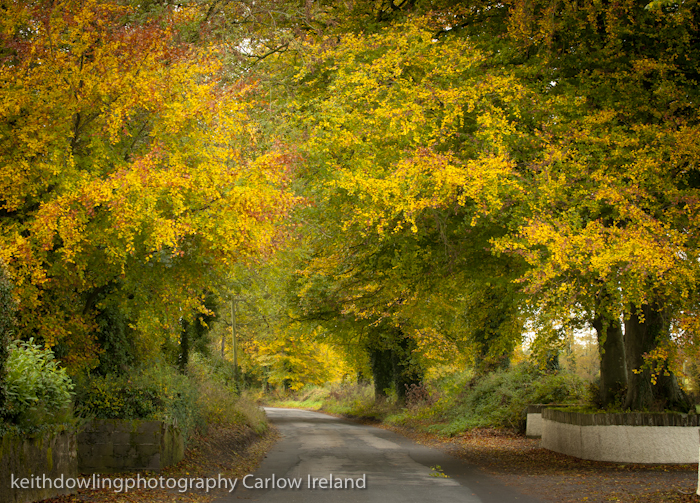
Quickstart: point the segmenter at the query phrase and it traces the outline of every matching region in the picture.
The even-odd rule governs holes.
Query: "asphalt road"
[[[282,438],[270,451],[256,473],[239,480],[236,489],[231,495],[218,499],[217,503],[231,503],[243,500],[266,502],[304,503],[329,502],[366,502],[389,503],[419,502],[504,503],[542,503],[538,499],[518,493],[476,469],[438,450],[426,448],[392,432],[370,426],[360,425],[320,413],[292,409],[266,408],[269,419],[280,431]],[[439,466],[446,477],[438,475],[442,472],[432,468]]]

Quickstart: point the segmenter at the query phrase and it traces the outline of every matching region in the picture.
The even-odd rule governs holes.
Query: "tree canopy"
[[[486,372],[507,364],[529,327],[537,327],[532,355],[546,365],[567,329],[588,327],[597,331],[601,362],[601,405],[621,401],[627,408],[688,407],[673,373],[681,356],[696,352],[698,341],[698,156],[699,6],[694,2],[620,0],[615,2],[536,1],[356,0],[345,2],[188,2],[166,6],[115,2],[19,2],[3,5],[0,128],[1,257],[7,263],[19,303],[17,331],[61,349],[60,357],[74,369],[94,367],[102,349],[96,334],[118,318],[136,332],[136,344],[144,355],[178,333],[182,319],[212,314],[203,300],[211,292],[261,298],[235,271],[261,267],[271,288],[256,309],[274,314],[262,334],[246,336],[251,365],[262,362],[277,383],[321,379],[333,359],[314,354],[333,347],[359,372],[373,371],[379,393],[392,377],[397,394],[432,365],[452,359]],[[270,268],[269,255],[284,247],[289,256]]]
[[[97,355],[95,315],[109,303],[114,303],[142,335],[138,344],[144,352],[157,345],[159,334],[176,322],[181,312],[202,305],[202,290],[233,264],[268,254],[278,246],[279,222],[295,201],[285,186],[291,165],[284,149],[263,151],[256,150],[256,130],[247,112],[253,81],[226,82],[217,46],[189,44],[179,29],[191,21],[192,12],[173,7],[143,18],[137,9],[118,2],[3,3],[1,136],[2,254],[13,276],[20,305],[18,321],[21,332],[38,335],[47,346],[65,345],[64,361],[74,368],[93,365]]]

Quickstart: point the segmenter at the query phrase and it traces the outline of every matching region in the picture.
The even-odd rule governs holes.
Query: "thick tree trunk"
[[[391,350],[370,348],[370,363],[374,382],[375,394],[375,399],[380,398],[385,398],[387,395],[386,390],[391,388],[393,379],[392,354]]]
[[[406,400],[406,393],[409,387],[414,384],[419,385],[422,381],[422,373],[411,361],[411,354],[416,344],[409,338],[404,336],[400,331],[397,337],[396,345],[392,353],[392,363],[394,379],[394,385],[397,395],[397,399],[400,404],[404,404]]]
[[[634,311],[625,322],[625,348],[627,364],[628,388],[624,407],[633,410],[655,410],[676,409],[686,411],[689,406],[687,398],[679,386],[675,377],[666,366],[665,362],[655,362],[656,367],[651,368],[645,364],[644,355],[649,353],[656,348],[659,342],[668,336],[668,324],[661,311],[649,305],[643,305],[640,311]],[[652,369],[656,377],[656,382],[652,384]]]
[[[600,359],[600,371],[599,402],[601,407],[605,407],[623,399],[623,394],[627,386],[627,367],[622,326],[619,320],[608,320],[602,316],[598,316],[591,322],[597,333]]]

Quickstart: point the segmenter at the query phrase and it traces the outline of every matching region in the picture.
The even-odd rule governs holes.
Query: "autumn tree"
[[[525,260],[528,268],[507,267],[511,280],[526,288],[530,313],[562,320],[577,312],[598,331],[601,349],[602,401],[607,404],[627,384],[626,407],[641,409],[659,406],[686,406],[667,364],[672,322],[689,316],[697,278],[695,161],[697,125],[697,6],[667,2],[581,5],[575,2],[485,2],[435,4],[425,15],[394,16],[400,5],[386,3],[376,13],[375,24],[354,22],[342,33],[310,40],[308,62],[296,77],[301,88],[310,90],[297,101],[298,114],[309,127],[305,130],[310,165],[328,181],[314,187],[323,196],[324,208],[336,208],[342,224],[325,243],[332,252],[319,254],[325,269],[332,257],[348,275],[338,278],[351,285],[356,264],[366,268],[370,251],[397,245],[399,257],[373,279],[357,281],[357,287],[404,312],[417,297],[411,277],[434,266],[436,235],[432,216],[447,211],[454,232],[485,228],[489,250]],[[355,296],[346,297],[344,314],[365,315]],[[338,255],[342,249],[361,250],[359,263],[346,253]],[[415,3],[406,3],[406,9],[420,9]],[[352,2],[353,9],[370,3]]]
[[[100,314],[109,309],[119,312],[139,336],[133,341],[140,356],[155,352],[166,337],[177,336],[180,313],[198,312],[203,290],[220,280],[221,268],[272,252],[279,244],[276,224],[294,202],[284,186],[290,161],[282,148],[263,153],[256,149],[256,129],[249,119],[247,96],[254,83],[222,78],[219,47],[188,42],[182,29],[197,20],[198,10],[167,7],[148,12],[117,2],[67,2],[7,2],[1,7],[2,101],[0,108],[0,135],[1,253],[16,281],[19,303],[18,334],[34,337],[53,347],[73,371],[94,366],[102,349],[95,343]]]
[[[304,317],[321,319],[341,344],[352,341],[376,351],[388,351],[406,337],[417,344],[412,356],[425,349],[425,334],[441,334],[444,342],[471,349],[486,368],[508,353],[521,336],[525,318],[539,319],[539,326],[588,323],[597,330],[601,354],[601,402],[608,405],[627,386],[625,406],[640,409],[685,403],[670,371],[673,350],[672,327],[683,326],[682,334],[692,341],[697,323],[697,141],[697,4],[666,1],[593,3],[512,0],[383,2],[357,0],[348,2],[280,3],[273,31],[266,34],[261,12],[268,3],[212,3],[202,10],[189,3],[181,10],[194,27],[208,27],[223,44],[241,18],[253,27],[247,44],[232,45],[227,62],[228,76],[253,75],[265,84],[253,92],[263,105],[252,112],[270,147],[284,136],[304,162],[294,187],[310,204],[292,222],[305,235],[303,260],[296,274],[296,306]]]
[[[328,316],[327,326],[360,337],[373,355],[376,381],[388,381],[378,375],[377,369],[388,368],[386,352],[400,351],[402,343],[416,349],[419,334],[437,332],[438,323],[427,319],[432,315],[439,318],[438,299],[453,298],[441,325],[456,328],[464,282],[477,283],[488,289],[485,270],[492,273],[493,296],[518,271],[518,260],[507,257],[496,259],[487,251],[490,237],[503,234],[508,195],[520,189],[507,179],[514,165],[505,148],[507,138],[518,134],[511,125],[523,98],[518,84],[506,74],[482,72],[486,55],[461,36],[437,38],[430,19],[418,16],[367,29],[305,39],[306,61],[294,79],[295,98],[289,115],[299,129],[308,168],[305,190],[315,203],[302,222],[312,234],[308,263],[300,270],[299,296],[308,316]],[[514,303],[502,308],[503,319],[491,320],[491,327],[479,335],[484,320],[472,316],[471,335],[480,339],[480,351],[484,357],[503,332],[506,317],[517,327],[519,316],[515,296],[508,296]],[[502,354],[506,356],[522,333],[515,327],[503,337]],[[453,332],[464,339],[466,325]]]
[[[693,138],[697,133],[697,93],[698,5],[669,2],[564,3],[514,1],[503,7],[503,35],[510,39],[519,57],[518,72],[542,89],[541,102],[550,112],[537,123],[540,146],[523,171],[528,177],[527,217],[503,248],[522,254],[533,267],[525,276],[530,293],[548,298],[546,304],[566,311],[583,307],[598,333],[601,349],[602,402],[610,403],[618,385],[627,386],[625,408],[677,407],[684,410],[688,406],[668,366],[671,328],[682,312],[696,310],[688,300],[697,284],[696,176],[693,166],[698,152]],[[624,319],[624,363],[621,340]],[[619,372],[626,367],[626,383]]]

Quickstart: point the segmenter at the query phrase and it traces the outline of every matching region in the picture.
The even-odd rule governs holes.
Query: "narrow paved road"
[[[290,409],[265,408],[269,418],[280,431],[282,438],[271,450],[256,473],[239,481],[235,493],[216,501],[220,503],[231,503],[243,500],[266,502],[304,503],[331,502],[423,503],[427,502],[496,503],[541,503],[538,499],[520,494],[457,459],[437,450],[426,448],[392,432],[369,426],[360,425],[320,413]],[[448,477],[437,477],[439,472],[431,468],[439,465]],[[299,489],[288,486],[297,484]]]

